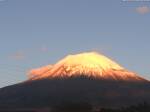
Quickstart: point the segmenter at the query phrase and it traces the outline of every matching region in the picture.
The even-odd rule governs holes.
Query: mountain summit
[[[128,71],[115,62],[101,54],[99,54],[95,52],[86,52],[88,53],[83,53],[79,54],[66,56],[65,58],[61,60],[57,63],[53,65],[50,65],[46,66],[36,69],[31,70],[30,73],[30,80],[36,80],[46,78],[67,78],[71,77],[82,76],[96,78],[102,79],[117,80],[126,80],[130,81],[132,80],[139,81],[144,80],[134,73],[129,71]]]

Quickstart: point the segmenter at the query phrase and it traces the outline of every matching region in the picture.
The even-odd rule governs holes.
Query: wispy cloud
[[[14,53],[12,56],[11,54],[11,58],[17,60],[21,60],[25,58],[25,54],[22,52],[18,52]]]
[[[46,45],[42,45],[40,49],[41,52],[47,52],[48,50],[48,49]]]
[[[136,8],[136,12],[138,12],[140,14],[146,14],[150,12],[150,7],[146,6],[141,6]]]

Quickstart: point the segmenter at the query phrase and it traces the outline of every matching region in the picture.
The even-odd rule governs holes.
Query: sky
[[[31,69],[39,67],[46,65],[55,63],[69,54],[74,54],[84,52],[95,51],[101,53],[110,58],[114,60],[125,68],[129,70],[133,71],[137,73],[141,76],[145,78],[150,79],[150,1],[140,0],[0,0],[0,87],[6,86],[24,81],[28,79],[28,73]]]

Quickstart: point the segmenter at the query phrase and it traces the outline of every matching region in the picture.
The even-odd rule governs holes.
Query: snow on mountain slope
[[[128,71],[115,62],[101,54],[99,54],[95,52],[86,52],[88,53],[83,53],[74,55],[70,55],[61,60],[57,63],[53,65],[50,65],[46,66],[36,69],[31,70],[29,74],[30,78],[30,80],[36,80],[44,78],[57,78],[55,77],[62,78],[78,76],[83,76],[97,78],[103,79],[120,80],[132,80],[139,81],[144,79],[140,77],[139,76],[132,72]]]

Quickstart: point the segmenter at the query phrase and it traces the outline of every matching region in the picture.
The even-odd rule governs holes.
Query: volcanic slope
[[[150,101],[150,82],[133,72],[131,72],[122,67],[118,64],[110,59],[100,54],[93,52],[83,53],[75,55],[70,55],[61,60],[57,63],[53,65],[49,65],[36,69],[30,70],[30,77],[28,80],[21,83],[6,87],[0,89],[0,108],[34,108],[49,107],[53,108],[62,105],[70,103],[87,103],[96,107],[110,107],[117,108],[123,106],[128,106],[128,105],[140,103],[145,101],[148,102]]]

